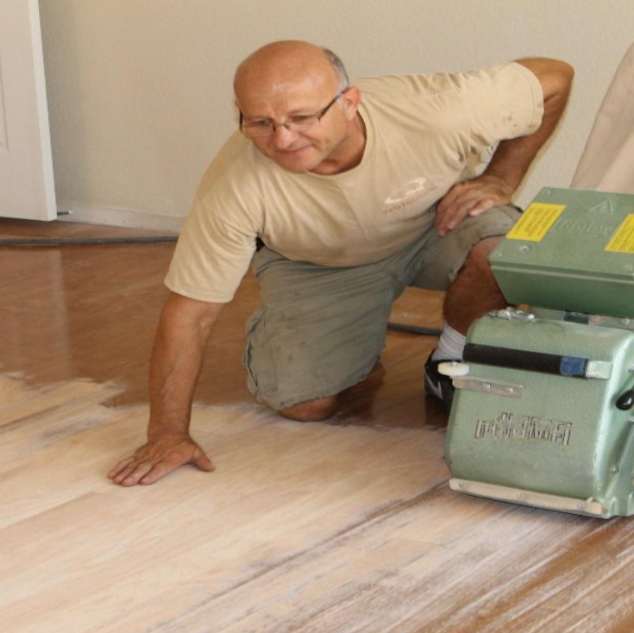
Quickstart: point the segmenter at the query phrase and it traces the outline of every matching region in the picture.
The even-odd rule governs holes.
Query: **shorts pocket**
[[[243,360],[244,366],[247,372],[248,386],[249,390],[255,395],[257,395],[258,389],[258,383],[256,375],[252,368],[252,360],[253,338],[255,330],[258,325],[263,318],[265,311],[264,307],[260,307],[251,317],[248,322],[246,328],[246,342]]]

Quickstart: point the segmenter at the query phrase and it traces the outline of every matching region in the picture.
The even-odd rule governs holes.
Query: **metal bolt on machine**
[[[441,369],[452,377],[456,391],[450,415],[446,443],[446,460],[452,475],[450,488],[464,493],[532,506],[604,518],[634,515],[634,195],[551,188],[543,189],[491,256],[491,269],[508,303],[518,307],[493,312],[476,321],[469,330],[463,363],[448,363]]]

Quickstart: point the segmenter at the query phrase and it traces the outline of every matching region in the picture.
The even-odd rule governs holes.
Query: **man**
[[[241,130],[221,150],[204,177],[166,280],[171,293],[161,316],[151,363],[149,441],[108,473],[116,484],[151,484],[182,464],[191,463],[206,471],[214,465],[188,434],[191,404],[205,344],[220,310],[230,301],[250,263],[258,237],[264,244],[253,263],[262,291],[262,306],[249,323],[245,359],[251,393],[290,420],[324,420],[334,413],[339,392],[366,378],[382,351],[391,303],[409,285],[447,291],[444,309],[446,324],[438,348],[426,366],[426,387],[447,401],[451,395],[435,368],[442,358],[460,358],[467,328],[474,319],[506,304],[489,270],[487,256],[519,215],[509,202],[540,147],[551,134],[565,106],[574,72],[566,63],[536,58],[465,74],[372,78],[350,85],[341,61],[331,52],[306,42],[284,41],[266,45],[246,59],[237,70],[234,85]],[[461,183],[471,163],[496,143],[500,143],[484,174]]]

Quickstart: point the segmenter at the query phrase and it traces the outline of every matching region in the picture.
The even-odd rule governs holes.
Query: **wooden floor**
[[[241,360],[244,324],[259,299],[254,280],[246,279],[235,302],[224,313],[209,348],[196,399],[193,432],[218,466],[212,474],[185,467],[152,487],[119,488],[104,477],[109,468],[143,441],[147,412],[145,383],[149,350],[165,291],[161,284],[172,250],[172,245],[0,248],[0,628],[3,633],[239,633],[359,633],[634,632],[634,519],[603,521],[464,497],[449,491],[443,456],[445,417],[441,407],[422,398],[421,366],[435,340],[413,335],[390,332],[382,362],[366,382],[346,392],[340,416],[324,424],[290,423],[254,402],[246,390]],[[130,236],[137,231],[61,223],[45,224],[0,220],[0,237],[59,236]],[[393,321],[438,325],[441,295],[411,290],[395,306]]]

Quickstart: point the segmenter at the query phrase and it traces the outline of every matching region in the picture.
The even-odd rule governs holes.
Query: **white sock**
[[[455,330],[445,322],[444,327],[437,346],[432,356],[432,360],[441,360],[450,359],[457,360],[462,359],[466,337]]]

